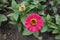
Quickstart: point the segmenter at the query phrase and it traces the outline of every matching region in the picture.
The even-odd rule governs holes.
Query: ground
[[[39,34],[41,35],[37,38],[36,38],[33,36],[32,35],[28,36],[24,36],[23,37],[22,32],[18,32],[17,27],[17,25],[13,25],[8,23],[7,21],[5,24],[0,27],[1,28],[0,31],[0,40],[55,40],[54,37],[49,35],[49,33]],[[7,24],[6,25],[6,23],[7,23]]]

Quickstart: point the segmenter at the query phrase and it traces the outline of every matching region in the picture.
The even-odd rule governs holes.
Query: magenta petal
[[[33,27],[32,30],[32,32],[37,32],[38,30],[38,28],[37,27]]]
[[[27,18],[26,18],[24,23],[25,23],[26,28],[31,32],[36,32],[40,30],[42,29],[40,28],[42,28],[44,24],[44,20],[41,16],[36,13],[31,13],[33,14],[29,14]],[[30,23],[30,21],[33,17],[34,18],[38,21],[38,24],[36,26],[32,26]]]
[[[32,27],[31,27],[27,29],[30,30],[28,31],[32,32]]]

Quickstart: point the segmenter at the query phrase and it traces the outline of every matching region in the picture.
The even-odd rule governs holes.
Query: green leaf
[[[17,5],[16,1],[14,0],[12,0],[12,7],[16,7]]]
[[[50,3],[53,7],[54,4],[53,1],[50,1]]]
[[[35,5],[29,5],[27,12],[28,12],[37,6]]]
[[[56,24],[60,25],[60,16],[59,15],[55,15],[56,19]]]
[[[39,0],[33,0],[33,4],[39,4]]]
[[[39,32],[35,32],[33,33],[34,37],[38,37],[39,36]]]
[[[41,31],[42,33],[47,31],[48,30],[48,26],[44,26]]]
[[[28,2],[26,0],[22,2],[21,5],[23,5],[28,6]]]
[[[28,30],[28,29],[24,28],[23,35],[31,35],[33,33]]]
[[[60,4],[60,0],[56,0],[59,2],[56,4]]]
[[[49,15],[48,14],[46,18],[48,21],[52,19],[53,18]]]
[[[21,24],[18,24],[18,30],[20,33],[21,28]]]
[[[26,18],[26,15],[24,15],[25,16],[21,15],[21,21],[24,24],[25,18]],[[23,16],[23,17],[22,17]]]
[[[59,39],[60,39],[60,35],[58,35],[54,38]]]
[[[11,24],[17,24],[17,21],[12,20],[8,22]]]
[[[12,19],[10,20],[16,20],[17,21],[19,14],[18,12],[14,12],[16,13],[12,13],[8,15],[6,15]]]
[[[45,16],[44,11],[39,11],[38,13],[41,15]]]
[[[12,0],[12,4],[11,8],[15,11],[19,11],[19,7],[20,5],[15,2],[17,1],[13,0]]]
[[[7,19],[7,17],[5,15],[1,14],[0,15],[0,22],[6,21]]]
[[[47,25],[51,28],[58,29],[58,27],[53,23]]]
[[[55,13],[57,12],[57,8],[55,7],[53,7],[54,14]]]
[[[38,9],[42,11],[43,9],[44,11],[44,8],[48,5],[38,5]]]
[[[55,30],[52,31],[53,34],[59,33],[59,31],[55,29]]]

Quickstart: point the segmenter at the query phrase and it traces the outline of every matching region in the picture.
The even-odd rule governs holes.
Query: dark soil
[[[28,36],[27,38],[27,36],[23,36],[22,33],[17,31],[17,25],[13,25],[8,23],[9,22],[4,22],[6,23],[2,23],[4,24],[0,26],[0,40],[38,40],[38,39],[32,36]]]
[[[36,38],[31,35],[29,36],[23,36],[22,33],[17,31],[17,25],[8,24],[8,22],[6,25],[6,23],[0,27],[1,28],[0,31],[0,40],[55,40],[55,38],[49,33],[40,34],[40,37]]]

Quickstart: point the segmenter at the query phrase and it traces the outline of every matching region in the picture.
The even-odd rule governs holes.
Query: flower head
[[[41,30],[41,29],[43,26],[44,22],[43,18],[39,15],[34,13],[31,14],[27,16],[29,17],[26,18],[24,23],[27,29],[31,32],[36,32],[40,30]]]
[[[23,5],[19,7],[20,12],[21,11],[23,11],[27,8]]]

